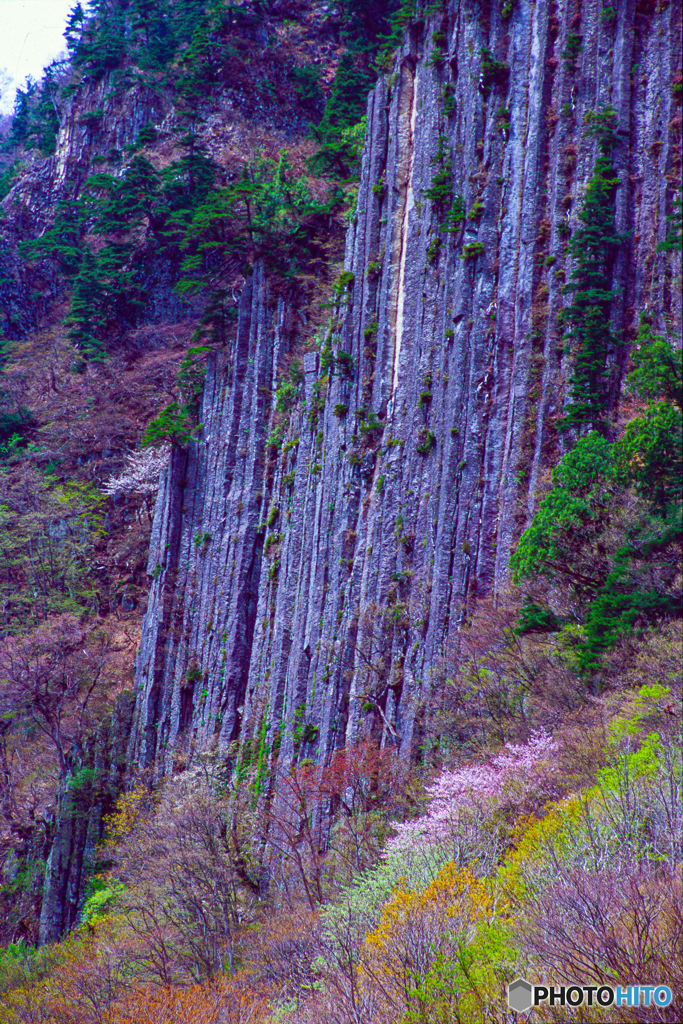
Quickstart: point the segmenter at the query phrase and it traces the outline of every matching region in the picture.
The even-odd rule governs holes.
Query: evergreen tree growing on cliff
[[[78,275],[74,283],[70,312],[68,322],[70,326],[69,335],[83,355],[90,360],[100,361],[104,358],[103,345],[99,336],[106,319],[101,308],[101,295],[102,285],[98,271],[97,260],[91,250],[86,248]]]
[[[313,128],[313,134],[321,147],[309,163],[313,172],[348,178],[357,173],[364,132],[359,140],[359,132],[354,130],[364,119],[367,96],[375,81],[374,62],[380,50],[385,52],[399,45],[414,9],[411,3],[401,5],[397,0],[383,0],[379,4],[368,0],[343,0],[341,6],[343,23],[342,36],[347,48],[339,64],[330,95],[320,124]]]
[[[677,552],[681,537],[681,505],[683,470],[683,356],[666,339],[654,335],[648,320],[642,318],[627,387],[641,398],[649,400],[644,413],[630,421],[622,437],[614,445],[594,431],[580,438],[574,448],[562,458],[552,475],[553,487],[541,503],[530,527],[524,532],[510,562],[516,581],[547,574],[572,596],[573,613],[582,623],[581,643],[573,645],[576,668],[592,687],[598,688],[603,656],[614,647],[620,636],[638,631],[646,623],[680,614],[680,597],[675,583]],[[522,612],[517,632],[564,631],[562,620],[550,610],[528,600]],[[568,640],[577,625],[572,622],[565,631]],[[629,490],[632,486],[641,501]]]
[[[57,202],[55,215],[52,227],[45,231],[39,238],[19,242],[19,251],[24,258],[29,260],[51,258],[57,260],[60,271],[67,278],[74,277],[78,272],[83,256],[83,248],[80,243],[82,231],[82,204],[77,200],[64,199]]]
[[[347,178],[357,171],[360,149],[350,130],[361,121],[365,112],[366,97],[372,84],[372,78],[362,65],[356,55],[347,52],[342,58],[333,84],[332,93],[326,105],[323,117],[319,125],[313,129],[313,133],[321,148],[309,162],[311,169],[318,173],[325,173]]]
[[[106,3],[106,0],[91,0],[86,14],[80,2],[71,11],[64,34],[73,66],[87,73],[96,80],[101,79],[106,72],[118,67],[126,52],[126,15],[123,5]],[[89,13],[96,17],[88,17]]]
[[[579,427],[589,424],[598,429],[604,418],[606,403],[605,363],[609,347],[616,343],[609,322],[610,303],[619,293],[610,288],[610,264],[613,251],[625,238],[617,234],[614,219],[614,193],[620,182],[612,165],[611,153],[616,141],[616,114],[611,108],[606,108],[590,119],[586,132],[597,139],[600,153],[582,201],[579,217],[581,224],[569,241],[568,250],[575,262],[570,282],[563,291],[573,296],[572,303],[564,312],[564,321],[569,325],[568,336],[571,340],[574,355],[569,404],[565,408],[565,427]]]

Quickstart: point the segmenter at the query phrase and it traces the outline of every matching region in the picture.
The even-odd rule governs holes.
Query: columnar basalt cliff
[[[130,732],[134,702],[133,693],[125,692],[118,699],[110,718],[102,722],[84,751],[78,751],[73,761],[69,784],[62,789],[48,839],[49,843],[40,911],[39,940],[41,944],[56,941],[68,931],[77,920],[83,904],[85,877],[94,870],[97,860],[97,846],[101,843],[104,832],[104,815],[111,812],[121,791],[126,770],[126,747]]]
[[[608,354],[610,408],[617,413],[623,367],[641,310],[653,310],[661,330],[680,320],[679,256],[657,251],[680,172],[681,118],[671,87],[680,59],[680,7],[627,0],[605,18],[596,4],[517,2],[506,19],[499,4],[451,3],[444,13],[413,25],[393,67],[369,97],[361,181],[329,330],[314,341],[293,300],[278,299],[261,265],[243,288],[234,342],[210,360],[196,443],[174,453],[159,494],[149,561],[151,591],[136,668],[138,699],[129,757],[166,774],[197,752],[238,743],[254,757],[276,749],[283,763],[305,756],[323,759],[336,747],[370,729],[407,753],[419,736],[419,706],[430,690],[433,667],[455,649],[459,627],[475,599],[501,593],[508,581],[508,556],[564,443],[558,430],[571,367],[558,321],[573,263],[564,246],[595,163],[598,143],[583,130],[591,115],[613,107],[619,135],[611,156],[620,184],[615,194],[616,230],[626,235],[613,261],[611,317],[616,346]],[[282,438],[274,393],[289,354],[303,345],[303,381]]]

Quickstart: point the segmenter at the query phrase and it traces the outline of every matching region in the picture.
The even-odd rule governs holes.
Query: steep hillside
[[[165,1024],[171,1020],[373,1024],[509,1021],[505,987],[515,977],[668,985],[679,999],[681,806],[674,698],[680,691],[682,400],[681,334],[681,13],[679,4],[452,0],[369,3],[96,0],[70,14],[67,60],[21,92],[0,156],[0,290],[4,322],[0,353],[0,918],[1,1024],[40,1019],[61,1024]],[[591,932],[589,962],[571,944],[583,921],[574,892],[613,930]],[[617,1019],[673,1021],[678,1010],[664,1003]],[[611,1020],[597,1007],[580,1020]]]

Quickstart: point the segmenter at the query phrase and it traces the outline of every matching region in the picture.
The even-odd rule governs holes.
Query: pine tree
[[[83,355],[90,360],[101,361],[104,357],[104,347],[98,335],[106,322],[106,315],[103,308],[102,282],[96,257],[90,250],[86,248],[78,275],[74,283],[70,312],[67,322],[70,326],[69,335]]]
[[[312,170],[319,173],[327,173],[347,178],[357,169],[360,150],[349,137],[348,132],[361,121],[365,113],[366,96],[372,84],[372,78],[354,54],[347,52],[340,62],[334,81],[330,98],[327,102],[322,120],[312,131],[322,147],[309,162]]]
[[[599,428],[604,418],[606,403],[605,363],[609,347],[616,343],[609,322],[610,303],[619,293],[610,288],[610,260],[615,247],[620,244],[624,237],[616,233],[614,218],[614,193],[620,182],[612,165],[610,155],[616,140],[614,111],[608,107],[590,120],[587,133],[598,139],[600,154],[583,198],[579,215],[580,225],[571,238],[567,249],[576,261],[570,282],[563,291],[574,296],[572,303],[564,312],[564,321],[570,325],[568,336],[573,342],[574,361],[569,403],[565,410],[565,427],[578,427],[589,425]]]
[[[60,271],[68,278],[74,277],[78,272],[83,255],[83,248],[80,243],[82,224],[82,204],[76,200],[61,200],[57,202],[53,225],[38,238],[20,242],[19,249],[22,256],[29,260],[48,258],[55,258],[58,262]]]

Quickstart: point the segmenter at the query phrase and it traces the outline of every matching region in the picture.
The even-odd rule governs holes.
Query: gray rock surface
[[[56,942],[76,923],[84,901],[84,883],[93,870],[97,859],[96,846],[102,841],[104,830],[103,815],[112,812],[116,799],[122,791],[127,766],[126,755],[134,709],[134,695],[126,691],[117,698],[111,717],[102,723],[93,739],[83,751],[71,751],[71,771],[59,794],[58,805],[54,820],[54,835],[47,860],[43,885],[39,930],[39,944]]]
[[[625,1],[612,24],[601,21],[599,4],[517,2],[507,22],[499,6],[452,2],[445,13],[412,28],[391,74],[378,84],[368,101],[368,127],[356,213],[347,235],[344,283],[330,329],[331,349],[351,356],[324,366],[318,344],[303,357],[304,381],[278,450],[267,443],[279,421],[274,392],[289,353],[307,337],[295,310],[273,296],[260,266],[243,291],[235,343],[210,362],[200,419],[204,429],[187,454],[175,453],[159,493],[149,565],[151,592],[136,669],[137,705],[129,757],[163,774],[188,764],[195,752],[217,748],[259,762],[275,748],[281,760],[328,757],[333,748],[369,731],[407,752],[419,739],[419,707],[429,695],[435,666],[450,653],[459,626],[474,600],[505,589],[511,548],[533,513],[548,471],[563,449],[557,429],[570,369],[556,321],[572,262],[564,255],[563,221],[576,228],[579,201],[596,159],[596,144],[582,133],[586,114],[610,103],[618,113],[620,134],[613,160],[621,182],[616,198],[617,229],[630,234],[614,259],[614,335],[632,341],[641,310],[651,310],[661,331],[680,321],[680,257],[657,252],[680,173],[681,113],[670,84],[680,63],[680,6]],[[451,165],[453,194],[463,197],[465,220],[444,232],[445,210],[429,194],[438,171]],[[628,346],[609,352],[611,403],[617,406]],[[482,78],[482,46],[511,69],[488,88]],[[583,37],[575,71],[561,55],[571,31]],[[479,243],[482,254],[466,259],[465,246]]]

